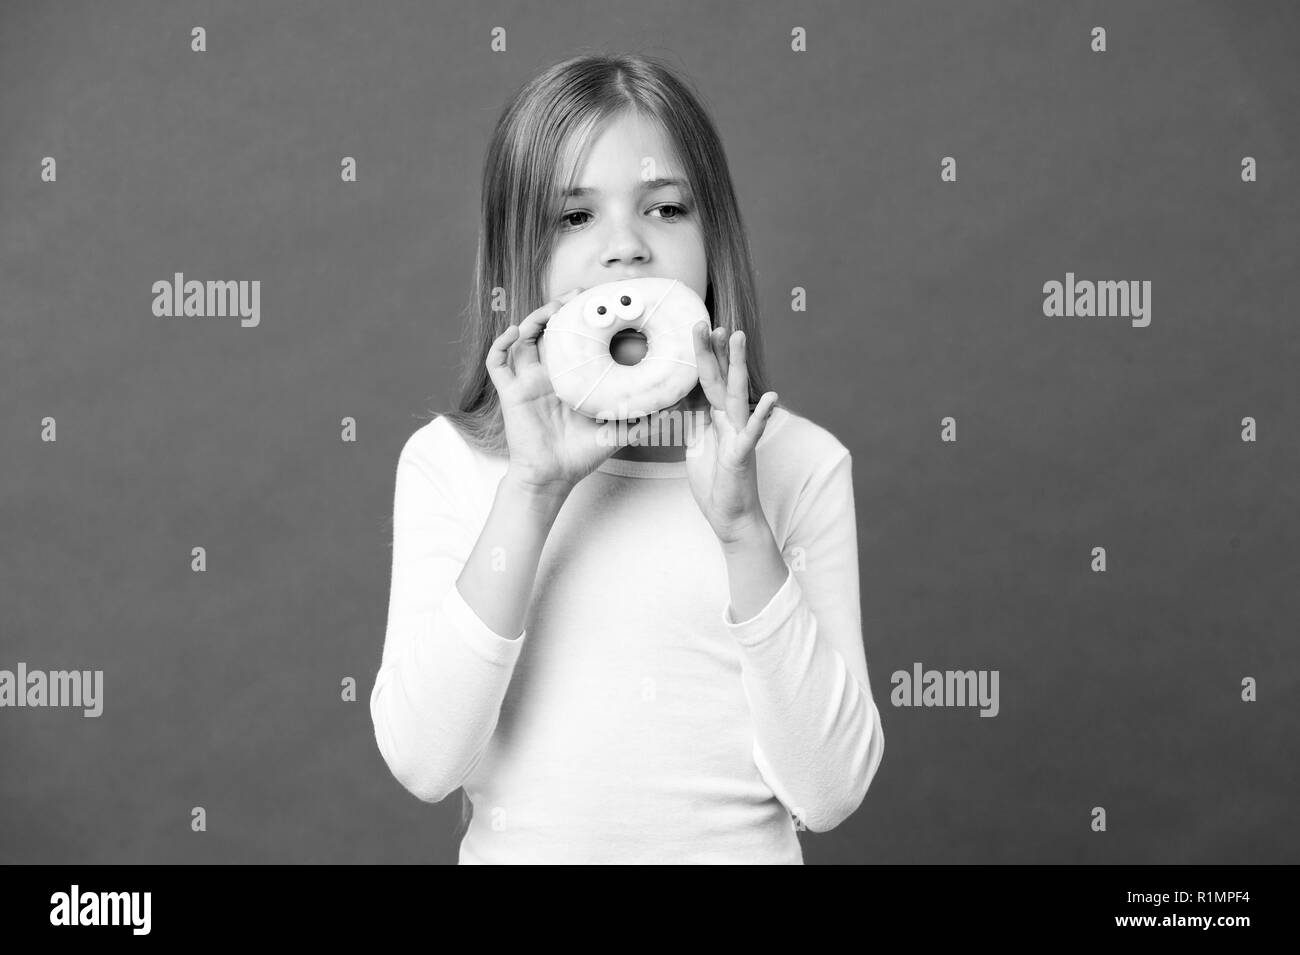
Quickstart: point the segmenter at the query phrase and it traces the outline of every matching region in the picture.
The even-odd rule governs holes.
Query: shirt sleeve
[[[399,456],[395,482],[391,590],[381,665],[369,700],[377,747],[394,776],[407,790],[425,802],[438,802],[461,786],[481,757],[495,729],[503,700],[527,634],[509,640],[487,627],[461,595],[455,583],[481,533],[459,488],[455,453],[438,454],[418,449],[414,435]]]
[[[735,622],[728,601],[722,619],[741,649],[743,686],[755,726],[753,758],[762,778],[787,808],[810,830],[821,833],[837,826],[860,806],[884,755],[884,733],[871,691],[861,628],[856,525],[850,454],[846,449],[831,466],[809,481],[794,509],[789,536],[782,552],[789,572],[785,581],[765,607],[747,621]]]

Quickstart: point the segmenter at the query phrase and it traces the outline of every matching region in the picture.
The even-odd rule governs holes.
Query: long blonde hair
[[[482,180],[482,216],[471,301],[462,312],[464,353],[457,409],[441,412],[474,447],[491,454],[508,454],[498,394],[484,366],[491,344],[505,329],[545,303],[543,280],[550,262],[566,189],[573,185],[582,154],[607,121],[629,109],[655,119],[681,159],[702,226],[709,283],[704,301],[715,327],[745,331],[750,407],[768,390],[755,284],[747,240],[720,136],[697,95],[664,62],[646,55],[585,53],[553,65],[519,89],[501,114],[488,146]],[[503,289],[505,310],[492,309],[495,289]]]

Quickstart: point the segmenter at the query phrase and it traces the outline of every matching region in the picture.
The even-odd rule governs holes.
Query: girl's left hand
[[[697,504],[722,543],[734,543],[754,528],[763,528],[767,522],[758,497],[756,447],[778,398],[775,392],[765,392],[751,414],[748,403],[749,384],[745,355],[745,334],[738,330],[731,335],[729,358],[724,328],[710,330],[708,324],[701,320],[693,328],[695,355],[701,385],[710,405],[709,423],[688,446],[686,458],[688,479]]]

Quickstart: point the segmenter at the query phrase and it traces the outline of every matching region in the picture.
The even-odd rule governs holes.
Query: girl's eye
[[[681,203],[666,203],[650,211],[655,212],[662,212],[666,210],[672,210],[672,214],[661,218],[667,222],[675,222],[688,214],[688,209]],[[569,226],[576,228],[586,223],[573,223],[573,217],[592,215],[584,210],[575,210],[562,214],[561,219],[561,227]]]
[[[687,210],[685,206],[675,203],[667,203],[651,211],[676,210],[674,214],[664,220],[671,222],[683,217],[687,214]]]

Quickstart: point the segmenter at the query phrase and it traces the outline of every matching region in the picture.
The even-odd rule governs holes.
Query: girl
[[[406,443],[397,461],[391,594],[382,663],[369,701],[378,748],[397,780],[418,798],[435,803],[463,787],[468,827],[459,849],[459,863],[803,863],[797,830],[829,831],[859,807],[883,757],[883,732],[869,683],[861,632],[856,531],[850,453],[831,433],[782,406],[764,386],[753,278],[741,219],[719,136],[696,96],[663,63],[647,57],[584,55],[553,66],[519,91],[498,122],[487,154],[475,295],[466,332],[472,348],[459,409],[427,422]],[[539,359],[538,344],[550,316],[582,288],[642,275],[676,278],[703,297],[714,326],[694,329],[699,385],[673,409],[702,424],[679,440],[661,417],[649,416],[659,442],[645,446],[560,404]]]

